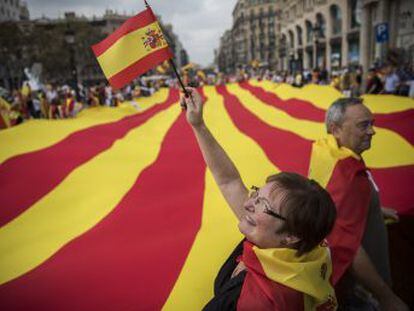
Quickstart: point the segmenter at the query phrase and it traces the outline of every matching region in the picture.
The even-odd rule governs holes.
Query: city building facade
[[[233,11],[233,22],[232,29],[225,32],[220,41],[220,45],[217,54],[217,64],[220,71],[229,72],[249,65],[266,68],[277,66],[277,45],[278,41],[277,34],[280,27],[278,18],[280,10],[278,6],[278,0],[239,0],[236,5]]]
[[[414,64],[414,0],[408,0],[265,0],[238,0],[233,11],[233,25],[231,31],[226,31],[221,38],[216,57],[217,67],[224,72],[233,72],[241,66],[254,63],[273,70],[294,72],[300,70],[318,68],[325,68],[329,70],[336,70],[349,65],[361,65],[365,73],[372,66],[386,62],[391,52],[396,52],[398,61]]]
[[[233,39],[231,30],[227,30],[220,39],[220,43],[219,48],[216,53],[216,61],[218,68],[221,72],[229,74],[235,70],[236,66],[235,67],[234,48]]]
[[[305,69],[322,68],[333,70],[350,65],[361,65],[365,72],[372,66],[385,62],[388,52],[392,49],[400,50],[408,61],[414,62],[414,1],[407,0],[285,0],[281,3],[282,11],[281,41],[279,54],[280,60],[279,70],[287,70],[292,71]]]
[[[27,20],[29,19],[29,11],[26,3],[19,0],[0,0],[0,22],[12,21]]]

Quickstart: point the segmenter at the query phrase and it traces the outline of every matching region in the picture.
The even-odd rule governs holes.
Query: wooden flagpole
[[[192,101],[193,100],[190,93],[187,91],[179,73],[174,62],[172,58],[168,60],[170,61],[169,62],[172,67],[175,74],[177,78],[185,96],[186,98],[190,97]],[[147,1],[145,0],[144,1],[146,8],[151,8]],[[186,108],[185,104],[182,104],[182,106],[185,110]],[[164,39],[167,40],[167,38]]]

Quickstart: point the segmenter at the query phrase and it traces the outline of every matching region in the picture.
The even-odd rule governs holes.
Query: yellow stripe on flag
[[[291,116],[284,111],[274,107],[264,104],[249,92],[243,89],[236,84],[232,84],[227,86],[230,93],[236,96],[245,107],[264,122],[273,127],[292,132],[303,138],[313,141],[326,136],[325,124],[306,120],[298,119]],[[370,150],[363,154],[364,159],[369,167],[376,168],[382,168],[409,165],[414,164],[414,149],[410,143],[406,141],[403,137],[387,129],[375,127],[376,134],[373,138],[372,146]],[[388,146],[394,146],[391,150]]]
[[[318,108],[326,110],[333,102],[339,98],[343,97],[341,93],[334,88],[329,86],[322,86],[311,84],[305,86],[301,88],[292,87],[291,85],[287,84],[277,84],[270,81],[255,81],[253,80],[249,82],[255,86],[263,88],[265,91],[276,94],[281,100],[297,99],[309,102]]]
[[[158,22],[154,22],[154,23],[139,29],[124,36],[120,39],[105,52],[97,58],[105,75],[108,79],[146,56],[155,52],[168,46],[166,40],[161,40],[161,45],[153,49],[145,47],[142,38],[146,36],[146,32],[150,29],[154,30],[157,32],[161,32]]]
[[[33,269],[49,258],[67,243],[86,232],[98,223],[112,211],[130,189],[141,172],[155,161],[159,153],[162,142],[168,130],[181,112],[179,105],[175,105],[158,114],[141,126],[129,132],[125,138],[116,142],[109,150],[99,155],[74,171],[56,188],[21,215],[0,229],[0,284],[7,282]],[[100,194],[93,196],[89,195],[91,190],[84,184],[93,185],[93,191]],[[122,159],[133,159],[133,161],[122,161]]]
[[[219,269],[233,249],[242,238],[237,226],[237,219],[228,206],[215,183],[210,171],[208,170],[206,176],[206,188],[204,198],[202,225],[179,277],[165,305],[163,310],[200,310],[213,296],[214,279]],[[205,94],[209,99],[205,107],[204,113],[205,119],[211,131],[232,159],[247,185],[264,185],[266,177],[281,171],[273,165],[258,145],[250,138],[240,133],[229,117],[223,105],[222,97],[211,87],[204,87]]]
[[[14,156],[45,148],[57,143],[69,135],[80,130],[93,126],[117,121],[129,115],[136,114],[137,110],[129,104],[122,104],[121,107],[112,108],[102,107],[90,108],[81,112],[76,118],[64,120],[30,120],[21,125],[9,129],[5,131],[0,131],[0,163]],[[138,106],[143,109],[139,111],[141,113],[150,108],[156,103],[164,103],[168,97],[169,89],[163,88],[152,96],[138,99]],[[24,144],[17,144],[24,136]]]
[[[409,110],[414,108],[414,99],[407,97],[398,96],[392,95],[364,95],[362,97],[366,106],[374,113],[378,113],[383,114],[401,112]]]
[[[254,86],[263,88],[264,90],[275,94],[283,100],[296,99],[306,101],[323,110],[327,110],[334,101],[340,98],[344,97],[339,91],[332,87],[312,84],[309,84],[301,88],[292,87],[288,84],[277,84],[270,81],[263,81],[251,80],[250,83]],[[406,97],[390,95],[364,95],[362,97],[366,106],[374,113],[382,114],[391,113],[395,113],[414,109],[414,100],[410,98]]]
[[[297,119],[291,116],[284,111],[274,107],[264,104],[248,91],[243,89],[236,84],[227,85],[228,90],[232,95],[237,96],[241,103],[251,112],[267,124],[280,129],[292,132],[303,138],[311,140],[322,138],[324,133],[322,124],[313,121]]]
[[[373,168],[395,167],[399,166],[414,165],[414,147],[401,136],[390,130],[382,128],[375,127],[376,134],[372,140],[372,145],[371,149],[363,153],[363,157],[368,167]]]

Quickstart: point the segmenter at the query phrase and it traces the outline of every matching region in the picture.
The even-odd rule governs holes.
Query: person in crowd
[[[98,93],[99,104],[101,105],[105,105],[106,94],[105,91],[105,84],[103,83],[101,83],[98,87],[97,89]]]
[[[348,67],[347,69],[345,66],[342,70],[342,71],[340,79],[340,85],[342,94],[346,97],[350,97],[351,95],[351,78]]]
[[[46,96],[45,91],[41,91],[39,95],[40,104],[41,116],[43,118],[48,118],[49,116],[49,104],[46,98]]]
[[[262,187],[253,187],[250,193],[244,184],[237,169],[229,157],[213,136],[204,122],[202,99],[195,89],[187,88],[192,98],[182,96],[181,101],[183,107],[187,107],[186,114],[187,119],[192,128],[206,162],[211,171],[220,190],[239,221],[239,229],[245,238],[236,248],[222,267],[216,279],[214,298],[205,306],[204,310],[300,310],[336,310],[336,301],[334,291],[329,282],[331,267],[329,251],[323,241],[333,227],[336,215],[334,204],[328,193],[314,181],[293,173],[282,173],[269,176]]]
[[[34,91],[30,94],[32,95],[29,97],[31,101],[31,106],[30,113],[33,118],[37,119],[41,117],[41,102],[39,96],[40,96],[40,92],[38,91]]]
[[[330,86],[340,91],[340,78],[337,72],[333,72],[332,74]]]
[[[396,73],[392,66],[388,65],[390,66],[386,66],[385,71],[384,91],[383,93],[388,94],[397,94],[398,88],[400,84],[400,79]]]
[[[53,99],[54,100],[50,103],[49,108],[49,119],[56,119],[61,118],[60,110],[59,108],[61,104],[59,96],[58,96]]]
[[[355,67],[350,73],[351,89],[351,97],[358,97],[361,95],[362,75],[362,69],[358,68],[360,67]]]
[[[305,83],[306,84],[310,83],[312,79],[312,74],[310,70],[309,69],[305,69],[303,74]]]
[[[413,70],[413,74],[410,79],[410,80],[407,81],[408,86],[409,84],[409,88],[408,97],[409,97],[414,99],[414,72]]]
[[[410,96],[410,90],[412,86],[414,78],[414,73],[409,63],[406,63],[398,69],[397,74],[400,79],[400,83],[399,87],[397,91],[397,95],[402,96]]]
[[[313,147],[309,177],[319,181],[331,194],[337,209],[337,218],[335,226],[328,239],[333,255],[333,270],[332,281],[336,287],[340,310],[376,310],[376,304],[380,304],[381,310],[408,310],[407,306],[390,290],[391,280],[389,264],[387,232],[383,219],[383,214],[396,219],[398,218],[395,211],[391,209],[381,209],[378,188],[364,162],[361,154],[371,148],[371,140],[375,133],[373,125],[374,120],[372,114],[359,98],[340,98],[331,105],[326,114],[326,124],[328,136],[314,143]],[[376,301],[372,301],[371,294],[375,296]]]
[[[110,85],[106,85],[104,89],[105,97],[104,102],[105,100],[105,106],[109,107],[113,106],[113,91],[111,86]]]
[[[358,94],[358,96],[360,96],[362,91],[363,73],[363,69],[362,65],[358,65],[355,71],[356,73],[355,77],[355,81],[357,86]]]
[[[319,84],[323,85],[327,85],[328,83],[328,75],[329,75],[327,70],[324,65],[323,67],[322,65],[322,67],[319,74],[319,82],[320,80]]]
[[[375,68],[371,68],[370,70],[369,68],[367,80],[366,89],[365,93],[368,94],[378,94],[382,92],[383,90],[383,84],[381,80],[378,76],[377,72]]]
[[[294,85],[295,79],[293,75],[292,74],[288,74],[286,78],[285,82],[290,85]]]
[[[311,83],[315,84],[319,84],[320,79],[319,74],[320,76],[319,68],[315,68],[314,70],[313,68],[312,74]]]
[[[297,71],[295,76],[295,80],[294,85],[296,87],[302,87],[303,85],[303,80],[302,73],[299,71]]]
[[[89,89],[88,96],[88,101],[87,103],[89,107],[98,107],[99,105],[99,97],[98,92],[96,87],[92,87]]]

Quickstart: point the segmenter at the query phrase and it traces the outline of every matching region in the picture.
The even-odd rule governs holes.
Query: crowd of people
[[[222,75],[219,79],[219,84],[233,82],[238,82],[252,78],[263,80],[270,80],[276,83],[286,83],[296,87],[302,87],[308,84],[330,85],[339,91],[346,97],[357,97],[366,94],[390,94],[414,98],[414,67],[409,65],[397,67],[387,64],[386,65],[375,67],[369,69],[365,79],[363,70],[361,66],[348,66],[334,70],[330,72],[324,68],[316,68],[312,70],[280,71],[261,70],[252,68],[245,70],[239,70],[237,74],[233,75]]]
[[[88,107],[95,107],[99,106],[116,107],[121,103],[125,101],[134,101],[140,97],[146,96],[150,96],[163,86],[168,86],[169,81],[161,80],[153,81],[142,79],[137,79],[134,83],[127,86],[121,90],[114,90],[110,85],[103,83],[94,86],[88,87],[78,84],[76,88],[67,85],[45,84],[33,90],[28,82],[25,82],[22,87],[2,96],[8,105],[0,105],[1,110],[9,110],[6,112],[12,125],[17,125],[29,119],[60,119],[73,118],[82,110]]]
[[[365,81],[362,66],[350,66],[328,72],[325,68],[290,72],[284,71],[273,71],[249,67],[245,69],[240,69],[234,74],[213,73],[207,74],[200,70],[194,71],[184,71],[182,77],[185,85],[196,87],[206,85],[218,85],[245,81],[250,79],[269,80],[278,83],[286,83],[296,87],[302,87],[308,84],[330,85],[338,90],[346,97],[358,97],[364,94],[390,94],[414,97],[414,71],[413,66],[404,66],[396,68],[391,65],[385,65],[368,70]],[[34,90],[26,81],[21,88],[13,91],[4,97],[10,103],[7,114],[9,115],[10,125],[16,125],[28,119],[36,119],[40,118],[55,119],[73,118],[83,109],[89,107],[103,106],[114,107],[125,101],[134,101],[139,97],[151,95],[161,87],[179,87],[176,77],[165,75],[154,80],[149,77],[142,77],[120,90],[114,90],[109,84],[105,83],[87,87],[79,83],[76,88],[66,85],[44,84]],[[0,109],[6,110],[1,104]]]

